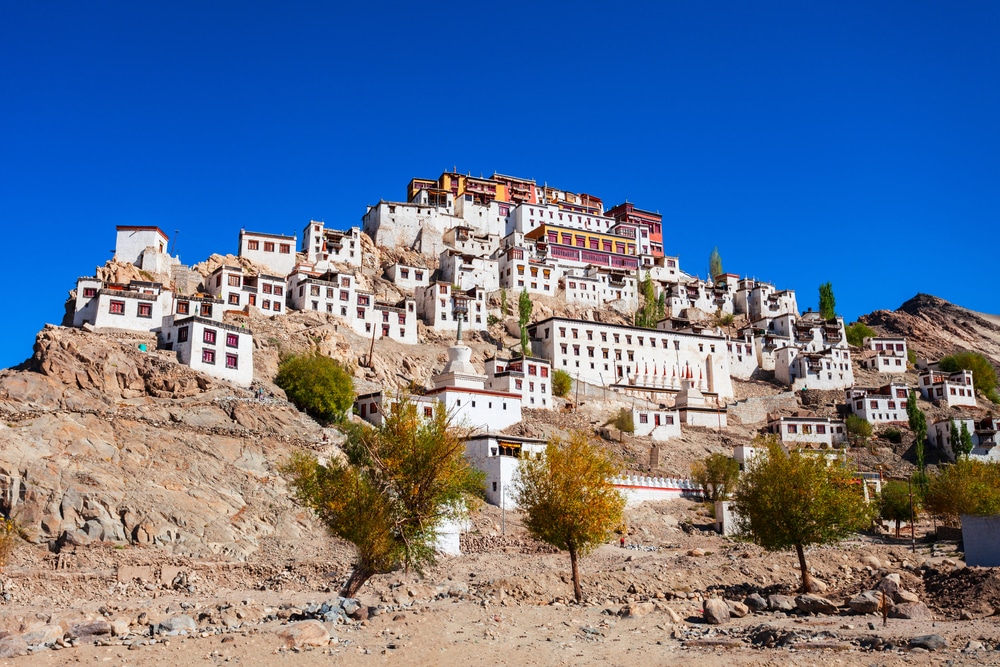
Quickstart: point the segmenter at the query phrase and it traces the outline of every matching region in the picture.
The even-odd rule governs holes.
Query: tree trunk
[[[901,523],[899,519],[895,519],[895,536],[898,540],[900,536],[900,523]]]
[[[582,589],[580,583],[578,565],[578,555],[575,547],[570,547],[569,550],[571,561],[571,567],[575,598],[577,602],[582,602]]]
[[[810,577],[805,558],[803,546],[800,544],[796,544],[795,546],[799,562],[802,580],[801,593],[809,593],[810,585]]]
[[[359,564],[355,567],[341,589],[339,595],[346,598],[353,598],[357,592],[361,587],[375,572]]]

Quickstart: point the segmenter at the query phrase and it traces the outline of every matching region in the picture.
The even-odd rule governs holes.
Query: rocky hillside
[[[917,294],[894,311],[879,310],[858,319],[885,335],[907,336],[909,348],[914,350],[918,356],[933,360],[960,350],[973,350],[981,353],[1000,369],[1000,316],[977,313],[934,296],[925,294]]]

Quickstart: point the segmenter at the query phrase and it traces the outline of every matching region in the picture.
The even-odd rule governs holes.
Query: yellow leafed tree
[[[623,523],[624,499],[611,482],[620,469],[586,433],[577,432],[566,442],[555,440],[548,442],[544,457],[522,460],[515,484],[515,500],[526,515],[526,527],[533,536],[570,554],[574,594],[577,601],[582,599],[578,565],[578,558],[609,538],[614,529]]]

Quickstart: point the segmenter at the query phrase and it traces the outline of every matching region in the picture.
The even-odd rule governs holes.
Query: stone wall
[[[735,418],[739,423],[746,424],[766,423],[768,413],[784,411],[793,411],[799,408],[795,392],[789,391],[772,396],[752,397],[728,405],[728,417],[731,419]]]

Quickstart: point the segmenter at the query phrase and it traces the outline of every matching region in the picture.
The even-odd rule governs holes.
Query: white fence
[[[703,488],[689,479],[681,478],[667,478],[629,475],[613,480],[614,486],[620,490],[626,499],[627,505],[633,505],[648,501],[667,500],[677,498],[703,499]]]

